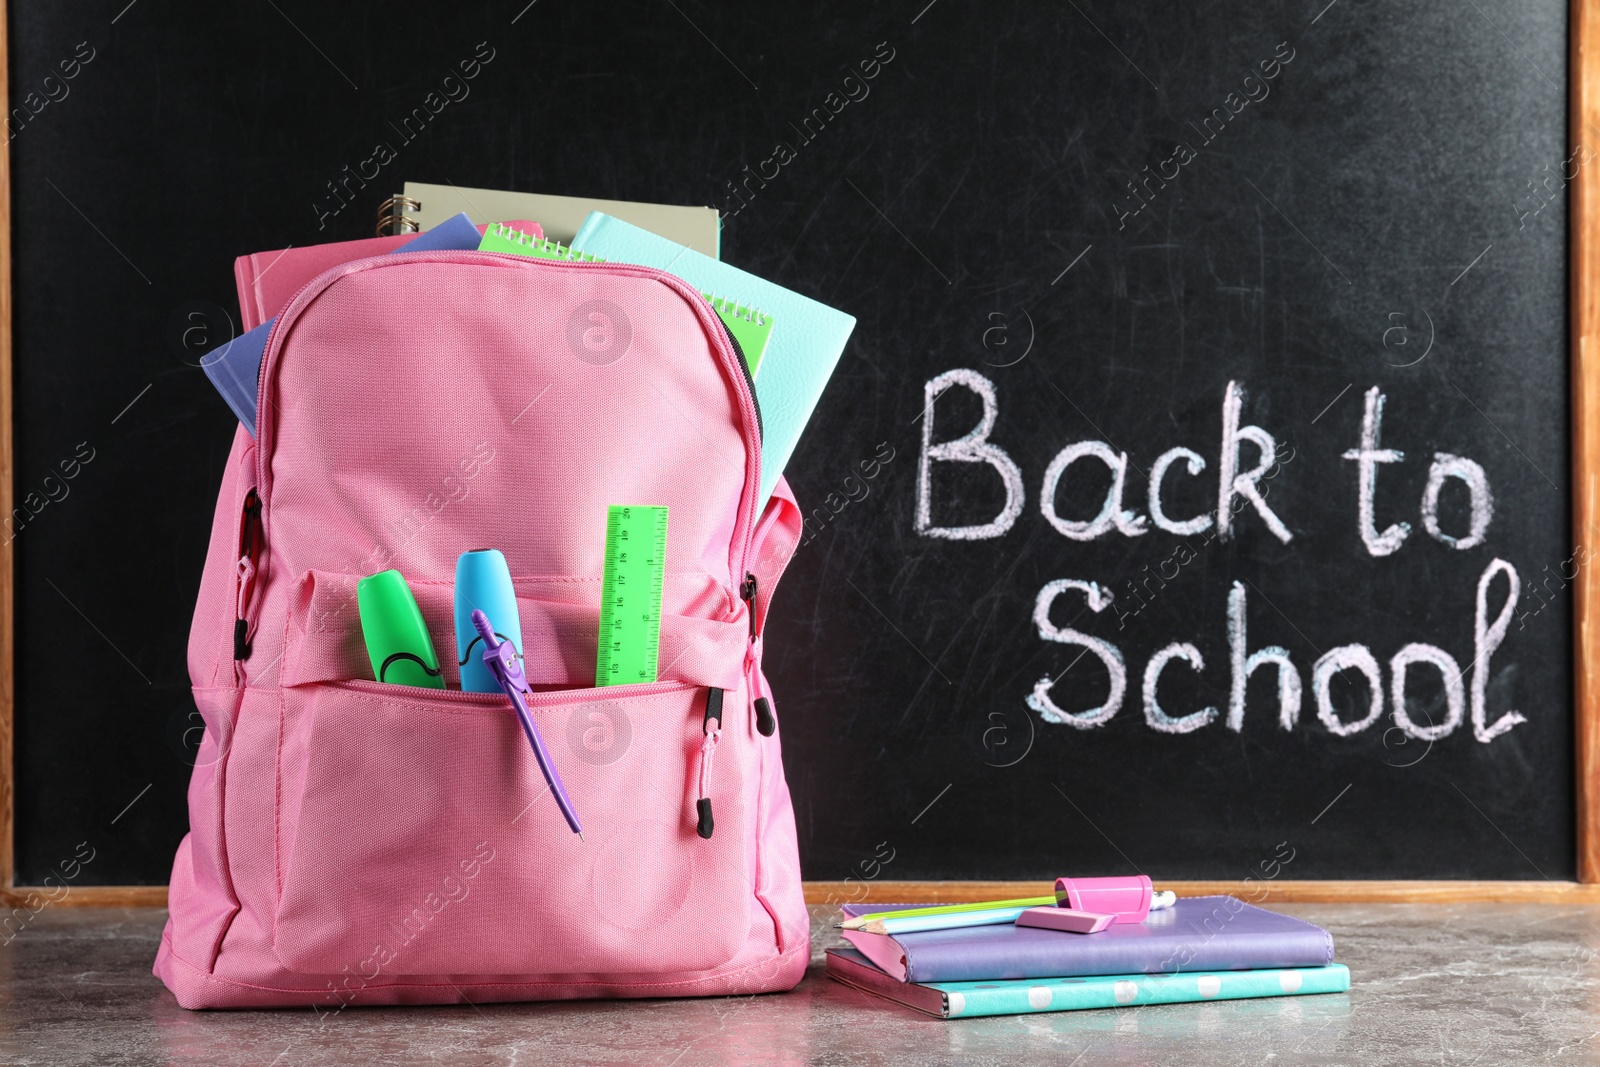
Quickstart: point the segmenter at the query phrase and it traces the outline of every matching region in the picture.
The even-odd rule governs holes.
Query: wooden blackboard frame
[[[1279,881],[1271,885],[1270,898],[1279,902],[1447,902],[1472,901],[1600,903],[1600,574],[1586,567],[1574,581],[1574,726],[1577,881],[1423,881],[1375,880]],[[1593,168],[1580,170],[1569,186],[1569,330],[1571,357],[1573,538],[1582,545],[1586,531],[1600,530],[1600,279],[1600,175]],[[15,886],[14,833],[15,584],[13,544],[0,544],[0,905],[33,907],[49,893],[41,887]],[[9,144],[0,156],[0,515],[9,514],[14,503],[11,169]],[[1572,0],[1569,10],[1569,147],[1581,143],[1584,130],[1600,130],[1600,0]],[[806,897],[812,903],[871,900],[933,901],[1005,898],[1040,891],[1034,882],[847,881],[806,883]],[[165,906],[166,886],[75,886],[55,903],[71,906]],[[9,113],[9,34],[6,2],[0,0],[0,115]],[[1182,894],[1236,891],[1237,882],[1163,880],[1161,884]]]
[[[1600,243],[1600,177],[1591,171],[1578,173],[1569,198],[1569,277],[1572,413],[1573,538],[1579,545],[1600,518],[1600,398]],[[1574,587],[1574,692],[1576,820],[1578,880],[1589,885],[1600,883],[1600,756],[1600,676],[1596,672],[1596,657],[1600,655],[1600,576],[1585,568]],[[1572,0],[1569,17],[1569,143],[1577,143],[1600,122],[1600,1]]]

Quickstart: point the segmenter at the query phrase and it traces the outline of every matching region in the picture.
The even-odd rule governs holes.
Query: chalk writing
[[[1505,709],[1491,723],[1488,696],[1491,661],[1504,641],[1521,594],[1522,580],[1512,562],[1495,557],[1480,571],[1473,601],[1472,657],[1456,657],[1439,644],[1409,641],[1385,661],[1365,642],[1349,642],[1318,653],[1307,674],[1284,643],[1250,648],[1247,582],[1230,582],[1223,616],[1228,651],[1227,708],[1168,709],[1159,696],[1164,673],[1178,659],[1204,685],[1207,663],[1197,644],[1177,639],[1160,647],[1136,674],[1145,725],[1159,733],[1191,734],[1219,721],[1236,734],[1245,728],[1250,678],[1265,668],[1276,676],[1276,720],[1281,732],[1299,730],[1309,684],[1314,721],[1336,738],[1355,738],[1388,716],[1402,735],[1431,743],[1453,734],[1470,718],[1474,739],[1486,744],[1528,720],[1517,710]],[[1206,472],[1209,458],[1183,444],[1162,451],[1150,469],[1143,497],[1148,516],[1128,508],[1130,456],[1104,440],[1071,441],[1054,454],[1039,484],[1038,511],[1051,529],[1075,543],[1161,533],[1226,541],[1256,522],[1285,546],[1295,541],[1289,515],[1268,504],[1269,480],[1282,468],[1277,438],[1264,427],[1245,422],[1246,389],[1234,380],[1223,391],[1214,506],[1184,518],[1170,515],[1163,502],[1163,486],[1179,462],[1191,479]],[[921,536],[976,541],[1006,537],[1025,509],[1027,493],[1022,468],[995,439],[1000,399],[994,383],[974,369],[948,370],[925,383],[915,529]],[[1117,600],[1109,583],[1082,575],[1049,580],[1034,598],[1033,623],[1040,640],[1082,649],[1057,673],[1043,675],[1024,696],[1024,703],[1047,723],[1083,729],[1102,727],[1118,714],[1127,696],[1130,663],[1117,643],[1052,619],[1059,598],[1075,593],[1093,615],[1100,615]],[[1421,529],[1452,553],[1484,547],[1494,518],[1494,496],[1484,466],[1465,455],[1434,452],[1419,505]],[[1382,558],[1404,551],[1414,527],[1400,519],[1379,527],[1377,486],[1380,468],[1405,464],[1406,452],[1381,445],[1385,396],[1377,385],[1367,389],[1358,446],[1335,455],[1355,464],[1356,532],[1367,557]],[[1000,478],[1006,502],[989,520],[956,527],[934,522],[933,471],[938,463],[987,464]],[[1105,669],[1104,697],[1087,710],[1068,710],[1053,695],[1063,675],[1088,653]],[[1109,485],[1090,514],[1062,514],[1057,495],[1079,464],[1097,464],[1110,473]],[[976,425],[960,436],[941,442],[935,426],[939,397],[956,385],[977,395],[983,407]],[[1438,673],[1446,711],[1440,722],[1414,720],[1406,699],[1416,671]],[[1445,526],[1439,511],[1444,494],[1465,492],[1465,507]],[[1172,574],[1146,577],[1164,585],[1195,553],[1182,543],[1183,559],[1174,552]],[[1117,607],[1118,630],[1139,609]],[[1489,603],[1504,577],[1505,594],[1492,611]],[[1146,603],[1130,579],[1128,599]],[[1080,677],[1069,686],[1076,697],[1087,688]],[[1267,616],[1268,633],[1280,634],[1281,627]],[[1353,683],[1336,702],[1335,686]]]

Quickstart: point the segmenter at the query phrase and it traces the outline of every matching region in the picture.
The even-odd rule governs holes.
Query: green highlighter
[[[379,682],[443,689],[445,685],[433,645],[420,609],[400,571],[391,569],[359,580],[357,589],[360,619],[374,675]]]

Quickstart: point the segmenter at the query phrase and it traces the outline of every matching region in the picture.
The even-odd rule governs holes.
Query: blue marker
[[[515,593],[506,559],[498,549],[482,549],[465,552],[458,558],[455,587],[454,612],[462,690],[469,692],[501,692],[501,685],[483,661],[482,639],[472,619],[473,611],[480,611],[493,620],[500,640],[511,644],[515,653],[521,654],[522,637]]]

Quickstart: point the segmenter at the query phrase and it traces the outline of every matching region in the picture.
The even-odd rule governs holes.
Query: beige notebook
[[[403,194],[398,194],[379,207],[379,234],[425,231],[464,211],[476,225],[519,219],[537,221],[548,240],[569,244],[591,211],[601,211],[713,258],[720,258],[720,216],[715,208],[629,202],[592,198],[490,190],[423,183],[405,182]]]

